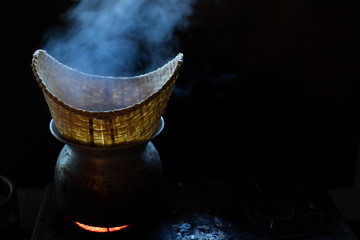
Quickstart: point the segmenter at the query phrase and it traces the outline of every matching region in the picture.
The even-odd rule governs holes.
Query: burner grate
[[[56,202],[55,193],[53,184],[49,184],[45,192],[43,201],[35,228],[33,233],[32,240],[66,240],[70,239],[75,240],[99,240],[103,239],[110,240],[114,239],[129,240],[148,240],[155,239],[160,240],[162,239],[171,240],[171,234],[169,229],[166,224],[161,223],[161,220],[156,219],[147,226],[133,224],[126,228],[119,231],[100,233],[86,231],[78,226],[69,218],[63,215]]]
[[[282,198],[267,198],[258,201],[246,210],[244,215],[240,221],[243,226],[248,230],[267,237],[288,239],[304,237],[316,233],[324,224],[327,216],[323,210],[311,202],[302,202],[302,200],[297,199],[296,201],[290,200],[286,200]]]

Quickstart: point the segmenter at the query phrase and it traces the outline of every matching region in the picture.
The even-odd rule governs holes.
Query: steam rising
[[[63,16],[66,24],[63,28],[50,29],[44,37],[44,49],[64,64],[87,73],[108,76],[130,76],[149,71],[161,66],[176,54],[176,40],[173,32],[178,28],[183,28],[187,26],[187,18],[192,12],[192,7],[195,0],[80,0]]]

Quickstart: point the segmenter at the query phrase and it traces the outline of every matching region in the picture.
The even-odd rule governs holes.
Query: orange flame
[[[86,225],[78,222],[75,222],[76,225],[85,230],[93,232],[103,233],[108,232],[112,232],[119,231],[128,227],[129,227],[129,225],[125,225],[116,227],[99,227]]]

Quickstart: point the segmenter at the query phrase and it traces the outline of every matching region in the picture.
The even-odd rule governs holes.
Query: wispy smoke
[[[43,48],[60,61],[69,66],[84,72],[99,75],[126,76],[142,73],[159,67],[176,54],[176,40],[174,36],[174,31],[179,28],[185,28],[188,24],[187,18],[192,12],[192,8],[195,0],[80,0],[64,15],[65,27],[52,29],[45,34]]]

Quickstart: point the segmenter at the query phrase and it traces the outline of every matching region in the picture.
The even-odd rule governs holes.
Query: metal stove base
[[[167,198],[167,206],[164,206],[164,212],[160,214],[158,218],[154,219],[146,224],[142,223],[131,227],[125,231],[105,234],[91,233],[86,233],[74,229],[68,221],[64,219],[56,203],[53,184],[49,184],[44,195],[44,199],[33,234],[32,240],[66,240],[70,239],[75,240],[90,239],[155,240],[194,240],[215,239],[228,240],[241,239],[266,240],[271,238],[258,235],[247,231],[238,224],[236,220],[236,211],[233,217],[229,218],[222,214],[222,202],[223,195],[219,198],[218,190],[231,189],[227,187],[213,186],[206,184],[207,188],[200,184],[189,185],[181,184],[175,184],[168,189],[172,190],[166,192]],[[304,240],[326,240],[330,239],[345,240],[356,240],[355,236],[340,215],[334,206],[328,212],[328,217],[326,223],[315,233],[309,236],[300,238]],[[332,202],[328,205],[333,206]],[[209,196],[209,188],[211,193]]]

